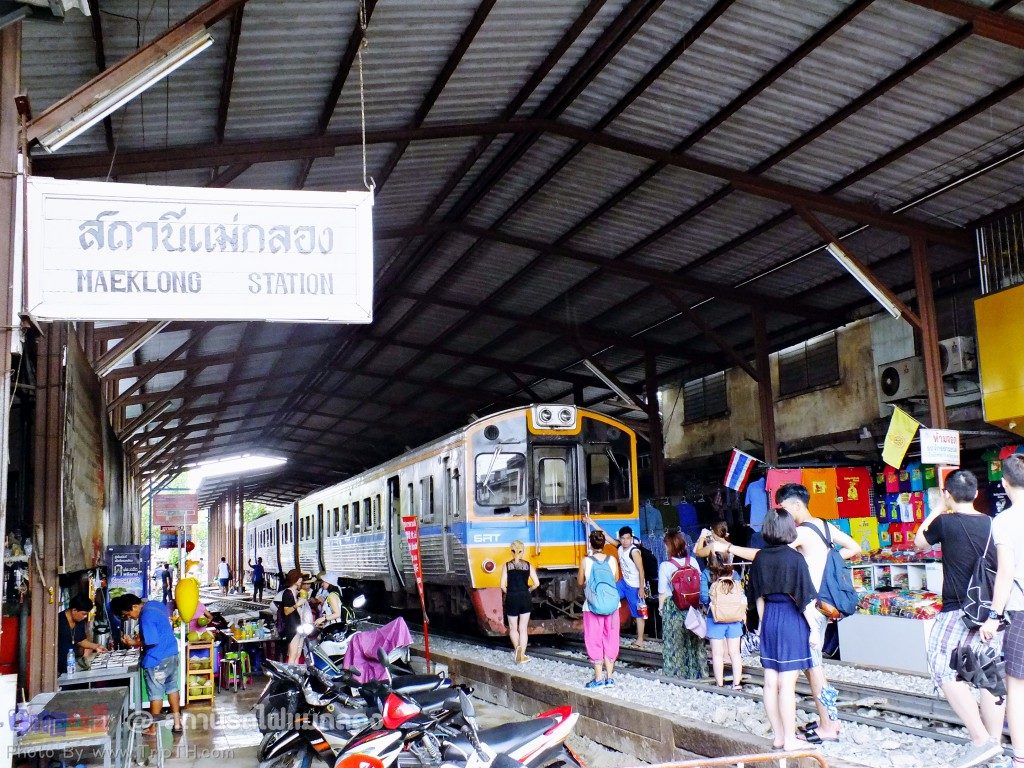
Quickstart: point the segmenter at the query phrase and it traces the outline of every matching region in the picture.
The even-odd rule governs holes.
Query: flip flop
[[[819,724],[816,720],[812,720],[805,724],[797,726],[797,732],[802,733],[808,729],[816,729]]]

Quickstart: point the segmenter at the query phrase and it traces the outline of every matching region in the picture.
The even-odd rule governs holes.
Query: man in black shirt
[[[164,563],[163,571],[161,571],[162,592],[162,601],[165,605],[170,601],[171,591],[173,580],[173,575],[168,563]]]
[[[983,763],[1001,752],[1001,739],[1005,705],[997,705],[995,697],[988,690],[981,690],[981,706],[975,701],[974,691],[966,682],[956,679],[956,674],[949,666],[950,654],[956,646],[981,644],[979,629],[969,629],[961,619],[963,602],[973,570],[985,552],[991,529],[991,519],[973,507],[978,492],[977,479],[970,471],[960,470],[948,476],[941,498],[930,504],[929,514],[919,529],[914,542],[916,548],[922,551],[941,543],[943,575],[942,611],[936,619],[929,637],[928,657],[933,681],[966,726],[972,742],[966,746],[962,761],[956,764],[964,768]],[[987,549],[993,571],[996,566],[994,546]],[[1001,635],[997,635],[992,643],[1001,644]]]
[[[66,669],[66,663],[68,651],[74,649],[76,657],[105,652],[106,648],[87,639],[88,617],[93,608],[93,602],[87,597],[83,595],[77,595],[69,600],[69,608],[61,613],[58,618],[57,668],[62,674]]]

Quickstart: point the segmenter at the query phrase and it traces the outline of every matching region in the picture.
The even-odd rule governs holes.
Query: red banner
[[[425,605],[425,601],[418,524],[417,516],[404,516],[401,518],[406,540],[408,545],[422,611],[425,659],[429,671],[430,667],[429,622]]]

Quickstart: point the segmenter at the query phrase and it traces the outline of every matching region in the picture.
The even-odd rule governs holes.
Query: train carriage
[[[485,632],[499,634],[505,631],[499,580],[513,540],[522,540],[542,582],[535,594],[533,629],[544,633],[577,628],[581,595],[574,575],[587,550],[583,516],[588,512],[613,534],[622,525],[637,523],[636,435],[626,424],[599,413],[564,405],[539,405],[498,412],[353,478],[314,493],[272,515],[277,532],[277,560],[283,573],[298,564],[305,572],[329,571],[343,581],[385,594],[393,607],[412,607],[418,600],[402,517],[417,518],[426,597],[431,615],[472,616]],[[262,518],[247,525],[251,530],[267,519]]]

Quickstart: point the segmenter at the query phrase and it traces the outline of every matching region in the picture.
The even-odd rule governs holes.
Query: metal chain
[[[367,153],[365,103],[363,61],[363,49],[368,46],[367,32],[367,18],[365,0],[359,0],[359,21],[362,37],[357,50],[357,58],[359,74],[360,112],[362,145],[362,167],[364,185],[372,194],[375,190],[375,181],[367,172]]]

